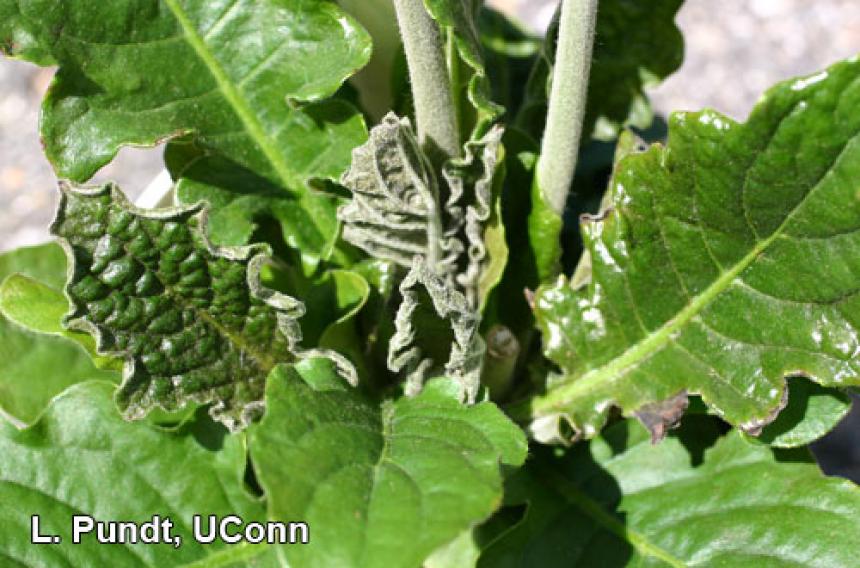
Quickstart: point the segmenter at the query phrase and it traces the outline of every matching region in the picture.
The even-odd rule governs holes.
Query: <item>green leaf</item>
[[[485,65],[493,92],[493,100],[513,112],[520,107],[523,101],[528,80],[535,58],[540,52],[544,41],[518,22],[510,19],[505,15],[485,5],[480,11],[477,23],[485,60]]]
[[[211,208],[209,231],[214,244],[235,246],[248,244],[262,223],[272,218],[279,226],[284,242],[299,253],[307,274],[312,273],[321,259],[329,259],[342,265],[349,264],[348,258],[335,247],[338,230],[337,209],[343,202],[341,198],[312,190],[303,191],[298,195],[284,190],[284,186],[225,157],[201,147],[190,140],[171,142],[164,153],[167,166],[176,182],[176,195],[179,202],[190,205],[202,200],[208,202]],[[348,166],[351,149],[367,141],[367,134],[362,117],[349,104],[336,100],[307,107],[302,111],[314,119],[314,124],[321,124],[320,130],[312,135],[305,133],[301,135],[302,149],[316,158],[303,176],[336,180]]]
[[[66,291],[74,307],[66,322],[68,326],[95,334],[99,352],[126,357],[126,368],[116,400],[128,419],[140,418],[156,405],[171,412],[184,406],[186,402],[213,403],[210,413],[233,429],[242,427],[262,412],[265,377],[278,363],[295,361],[300,331],[296,319],[305,312],[302,303],[290,297],[261,287],[258,274],[268,248],[260,246],[227,249],[213,247],[205,238],[205,212],[198,207],[148,211],[134,208],[111,183],[99,188],[76,188],[63,183],[59,212],[51,231],[62,238],[74,267]]]
[[[238,515],[246,521],[261,521],[265,514],[259,501],[246,493],[243,480],[247,457],[241,436],[226,436],[226,431],[207,431],[194,425],[173,433],[149,425],[124,423],[110,399],[114,386],[100,381],[76,385],[57,398],[36,425],[22,431],[9,424],[0,423],[0,499],[11,506],[0,507],[0,527],[4,536],[0,543],[0,555],[14,566],[178,566],[205,560],[215,565],[221,556],[241,560],[243,545],[229,546],[217,540],[211,544],[197,543],[192,536],[191,525],[193,515]],[[170,518],[174,525],[172,533],[183,541],[180,549],[168,544],[98,544],[94,535],[84,535],[81,544],[72,544],[71,521],[72,515],[89,515],[100,521],[150,522],[154,515]],[[31,515],[39,515],[41,533],[61,536],[62,544],[34,546],[31,542]]]
[[[50,53],[50,49],[39,42],[37,30],[39,26],[21,13],[20,2],[8,0],[0,3],[0,53],[8,57],[25,59],[41,65],[50,65],[54,63]]]
[[[335,269],[327,270],[320,276],[312,280],[306,278],[290,267],[280,264],[276,266],[267,266],[261,273],[261,281],[265,287],[302,299],[307,311],[314,316],[300,319],[303,340],[306,344],[321,348],[333,350],[346,357],[356,367],[361,383],[367,385],[374,378],[369,366],[367,349],[369,342],[361,327],[360,316],[371,298],[371,285],[359,272]]]
[[[502,468],[520,465],[525,458],[526,444],[523,435],[491,402],[465,407],[456,398],[458,387],[444,378],[431,382],[419,396],[376,405],[365,400],[355,391],[343,388],[329,368],[304,364],[278,368],[268,383],[267,410],[263,421],[250,430],[250,451],[255,470],[267,496],[270,519],[305,519],[314,530],[309,546],[286,548],[285,553],[293,567],[316,566],[413,567],[474,523],[488,516],[501,502]]]
[[[519,417],[530,411],[543,429],[561,419],[589,438],[601,427],[612,404],[629,415],[642,406],[687,392],[697,394],[724,419],[754,435],[773,419],[786,402],[785,377],[800,374],[830,388],[860,384],[860,196],[853,181],[860,173],[860,117],[851,109],[860,104],[860,61],[849,60],[811,77],[785,82],[769,91],[744,125],[711,111],[675,114],[671,120],[668,146],[629,155],[617,166],[610,188],[611,205],[602,216],[584,219],[582,233],[591,258],[591,279],[574,290],[564,279],[540,290],[535,309],[544,335],[546,354],[563,369],[563,377],[547,393],[513,410]]]
[[[77,331],[65,329],[62,324],[63,318],[69,309],[68,301],[60,289],[51,287],[25,275],[16,273],[6,278],[0,286],[0,313],[10,321],[28,330],[44,334],[63,336],[80,344],[99,367],[119,369],[114,360],[108,357],[97,356],[94,340],[88,334]]]
[[[93,378],[117,382],[119,378],[113,359],[96,357],[96,364],[109,370],[99,370],[90,358],[95,352],[94,340],[86,334],[63,330],[60,322],[68,307],[68,302],[60,290],[66,277],[65,257],[60,246],[48,244],[13,251],[0,255],[0,278],[6,277],[0,288],[0,412],[19,425],[33,423],[47,406],[50,400],[71,385]]]
[[[772,451],[766,447],[749,445],[734,431],[703,453],[695,444],[692,452],[675,436],[654,447],[648,443],[648,433],[634,423],[626,422],[607,430],[603,436],[556,459],[544,450],[508,482],[506,505],[527,505],[524,518],[484,551],[477,566],[495,568],[585,566],[846,566],[855,564],[860,548],[860,530],[856,522],[860,506],[860,490],[848,480],[824,477],[807,452]]]
[[[684,0],[602,0],[598,10],[585,120],[583,126],[583,136],[604,140],[614,138],[622,126],[648,127],[652,123],[653,113],[644,91],[656,85],[679,68],[683,59],[684,47],[683,36],[673,20]],[[548,31],[544,50],[537,62],[529,79],[525,99],[515,123],[538,138],[543,129],[559,26],[556,18]]]
[[[17,273],[27,276],[55,289],[61,289],[66,279],[66,257],[61,247],[56,242],[29,247],[24,247],[0,254],[0,279],[4,279],[13,274]]]
[[[311,0],[297,4],[276,0],[260,2],[222,0],[200,3],[179,0],[94,3],[78,0],[60,3],[45,0],[23,4],[21,17],[38,27],[38,38],[48,45],[61,69],[45,103],[43,125],[47,153],[61,176],[83,181],[111,159],[120,145],[151,145],[178,133],[193,132],[201,145],[237,160],[245,167],[299,191],[308,167],[318,156],[304,148],[319,129],[312,116],[291,108],[286,101],[317,101],[334,93],[348,76],[366,63],[370,53],[369,37],[358,24],[327,0]]]
[[[778,448],[790,448],[808,445],[831,431],[850,412],[852,404],[851,398],[845,393],[838,389],[824,387],[801,378],[796,378],[789,381],[789,392],[788,403],[773,422],[764,427],[757,440]]]
[[[5,25],[15,37],[31,35],[36,45],[46,46],[60,69],[43,106],[42,135],[48,157],[61,177],[83,182],[114,157],[121,146],[152,146],[178,136],[189,135],[206,159],[234,170],[229,179],[215,183],[198,162],[172,171],[183,195],[186,184],[199,196],[220,203],[238,201],[258,188],[248,178],[250,174],[266,181],[262,189],[270,203],[279,203],[273,215],[285,224],[285,238],[303,250],[310,268],[329,252],[336,235],[336,206],[330,198],[309,193],[304,183],[310,178],[336,178],[348,167],[351,147],[364,141],[366,133],[363,120],[354,107],[342,102],[316,103],[334,94],[347,78],[368,61],[371,50],[370,39],[364,29],[329,0],[286,1],[218,0],[199,3],[185,0],[122,0],[109,3],[0,0],[0,15],[9,11],[21,13]],[[252,224],[259,209],[248,211],[238,204],[228,215],[240,214],[246,225]],[[45,64],[45,56],[24,51],[17,54]],[[229,241],[225,244],[247,244],[247,238]],[[241,186],[226,185],[243,177]]]

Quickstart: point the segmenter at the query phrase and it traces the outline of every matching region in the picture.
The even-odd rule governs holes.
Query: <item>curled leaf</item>
[[[343,238],[377,258],[393,261],[406,268],[411,267],[413,256],[422,255],[434,268],[440,256],[441,218],[438,202],[438,191],[430,163],[422,152],[408,119],[400,119],[390,113],[371,131],[369,141],[353,151],[353,163],[341,182],[353,192],[352,202],[338,210],[338,217],[343,223]]]
[[[474,402],[479,387],[485,344],[477,330],[481,319],[470,307],[465,297],[448,285],[437,275],[430,271],[420,258],[416,256],[411,270],[399,287],[403,297],[395,321],[396,332],[390,341],[388,365],[393,372],[407,371],[407,394],[417,394],[427,379],[441,373],[440,362],[448,357],[443,370],[445,374],[459,383],[467,400]]]
[[[407,392],[417,393],[424,381],[434,373],[445,372],[459,381],[467,399],[474,400],[479,385],[484,345],[477,332],[480,321],[480,308],[489,291],[499,278],[507,256],[496,208],[495,180],[501,153],[501,128],[492,128],[481,140],[468,143],[464,158],[448,161],[443,168],[441,187],[407,120],[389,114],[370,134],[368,142],[354,151],[352,165],[341,181],[353,192],[353,200],[339,211],[344,238],[374,256],[411,269],[399,288],[403,298],[395,320],[396,330],[389,347],[388,366],[393,371],[407,373]]]
[[[242,428],[262,412],[265,378],[276,365],[305,356],[297,347],[301,335],[296,319],[305,313],[302,302],[260,286],[259,272],[267,257],[267,247],[259,245],[233,248],[214,247],[205,236],[206,212],[201,206],[147,211],[133,207],[113,184],[88,188],[61,183],[61,203],[51,232],[60,237],[69,258],[69,279],[65,291],[74,307],[64,320],[69,328],[87,331],[96,336],[98,353],[125,357],[124,377],[115,398],[127,419],[141,418],[156,406],[175,411],[189,401],[212,404],[211,415],[233,429]],[[347,369],[339,357],[336,362]]]

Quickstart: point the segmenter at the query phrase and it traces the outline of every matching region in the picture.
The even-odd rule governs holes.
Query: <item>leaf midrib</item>
[[[631,529],[607,511],[603,507],[557,471],[548,467],[540,467],[539,471],[542,479],[548,482],[566,501],[579,509],[594,520],[603,528],[620,539],[628,543],[641,555],[658,559],[675,568],[687,568],[687,563],[673,555],[656,544],[651,542],[647,537]]]
[[[302,181],[295,175],[278,149],[278,145],[267,133],[242,92],[231,80],[203,38],[194,27],[193,23],[177,0],[164,0],[180,25],[187,41],[211,74],[223,96],[234,110],[247,133],[265,155],[283,185],[297,191],[302,189]]]
[[[561,411],[575,400],[584,396],[590,391],[599,389],[604,383],[610,384],[625,377],[628,370],[657,352],[673,340],[673,336],[683,328],[733,283],[773,242],[782,237],[793,218],[814,192],[820,188],[824,179],[831,174],[844,155],[846,149],[858,140],[859,132],[847,141],[830,167],[786,216],[782,223],[766,238],[757,242],[750,252],[728,270],[722,272],[718,278],[702,292],[696,296],[673,318],[602,367],[591,370],[573,382],[564,382],[544,396],[535,398],[510,408],[510,414],[518,419],[525,409],[530,416],[539,416]]]

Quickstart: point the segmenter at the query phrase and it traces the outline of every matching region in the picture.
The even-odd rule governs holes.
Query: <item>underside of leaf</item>
[[[368,142],[354,151],[352,165],[342,181],[353,193],[353,200],[339,211],[345,239],[378,258],[391,261],[411,270],[400,286],[402,301],[395,321],[396,331],[389,346],[388,365],[393,372],[406,372],[408,393],[417,394],[426,379],[444,371],[463,385],[465,399],[474,401],[480,381],[484,344],[478,333],[480,321],[479,308],[497,279],[507,255],[507,248],[487,245],[488,229],[495,207],[494,182],[501,152],[501,128],[492,128],[481,140],[465,144],[465,157],[450,160],[443,166],[441,187],[407,120],[389,114],[380,125],[373,128]]]
[[[395,319],[396,332],[390,341],[388,363],[390,369],[395,372],[406,371],[406,393],[413,395],[418,393],[427,379],[444,374],[458,382],[463,390],[463,397],[470,402],[474,402],[479,387],[485,344],[478,331],[480,316],[471,309],[465,297],[434,274],[416,257],[413,267],[399,287],[403,298]],[[447,358],[444,369],[440,365]]]

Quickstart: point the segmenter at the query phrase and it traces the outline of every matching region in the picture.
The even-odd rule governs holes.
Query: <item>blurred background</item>
[[[777,81],[817,71],[836,61],[860,53],[860,0],[686,0],[677,20],[685,38],[686,54],[682,69],[649,93],[657,114],[667,115],[671,110],[695,110],[709,106],[742,121],[763,91]],[[0,251],[48,240],[47,226],[52,217],[56,199],[55,178],[42,152],[38,136],[38,106],[53,71],[0,58]],[[856,410],[815,449],[827,471],[860,480],[860,411]],[[159,150],[124,149],[113,163],[98,174],[97,180],[115,179],[132,198],[139,194],[162,169]],[[558,0],[487,0],[489,4],[524,22],[527,27],[540,34],[552,17]]]

